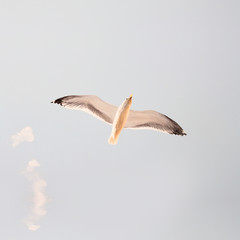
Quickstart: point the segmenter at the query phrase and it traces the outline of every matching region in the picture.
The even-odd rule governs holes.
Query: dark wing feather
[[[137,111],[131,110],[128,117],[127,121],[125,125],[125,128],[131,128],[135,129],[139,128],[146,129],[151,129],[159,131],[166,132],[170,134],[181,135],[186,135],[186,134],[180,126],[174,121],[165,115],[162,114],[155,111],[148,110],[146,111]]]
[[[61,106],[72,109],[81,110],[91,114],[103,121],[108,122],[106,123],[112,124],[114,119],[115,114],[117,110],[117,107],[111,104],[105,102],[98,97],[93,95],[70,95],[72,96],[67,96],[57,99],[51,103],[54,103],[62,105]]]

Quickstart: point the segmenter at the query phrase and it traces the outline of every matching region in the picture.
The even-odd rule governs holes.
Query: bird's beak
[[[133,94],[131,94],[129,98],[130,99],[132,99]]]

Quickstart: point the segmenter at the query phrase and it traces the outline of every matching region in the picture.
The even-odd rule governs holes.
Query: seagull
[[[118,107],[104,101],[97,96],[93,95],[69,95],[57,99],[51,102],[52,103],[58,104],[66,108],[80,110],[86,112],[111,125],[112,125],[112,131],[110,136],[108,140],[109,144],[117,144],[118,138],[123,128],[136,129],[150,129],[167,133],[172,134],[184,136],[186,134],[183,130],[179,125],[179,124],[167,116],[156,111],[150,110],[140,111],[130,110],[132,102],[132,95],[124,100],[122,104]]]

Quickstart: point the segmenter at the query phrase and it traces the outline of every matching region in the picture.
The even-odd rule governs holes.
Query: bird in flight
[[[150,129],[154,130],[182,136],[186,134],[180,126],[173,120],[165,115],[155,111],[151,110],[140,111],[130,110],[132,102],[132,95],[124,100],[122,104],[118,107],[114,105],[108,103],[104,101],[98,97],[94,95],[71,95],[69,96],[65,96],[52,101],[52,103],[59,104],[64,107],[71,109],[81,110],[91,114],[101,120],[111,125],[112,125],[112,131],[108,141],[111,144],[117,144],[118,138],[122,129],[124,128],[135,129]]]

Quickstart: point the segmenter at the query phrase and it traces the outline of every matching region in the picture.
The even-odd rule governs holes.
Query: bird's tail
[[[116,137],[112,135],[111,135],[108,140],[108,143],[111,144],[117,144],[118,138],[119,137]]]

